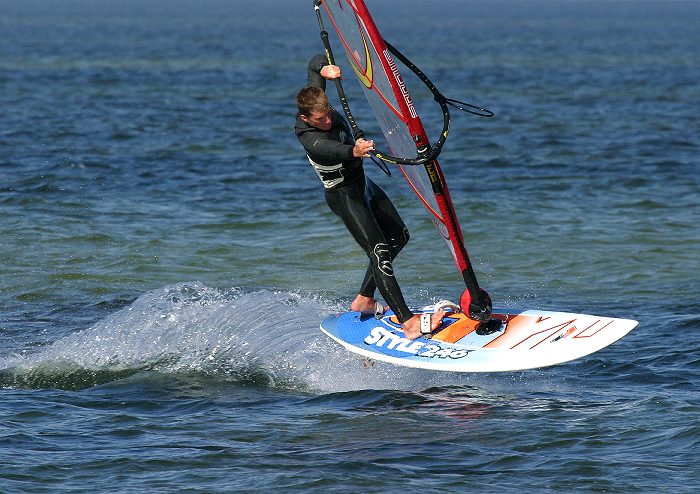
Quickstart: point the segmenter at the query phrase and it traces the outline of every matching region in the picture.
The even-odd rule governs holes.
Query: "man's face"
[[[325,111],[316,111],[312,112],[310,116],[301,115],[303,121],[316,128],[326,131],[331,129],[332,125],[331,112],[333,110],[329,109]]]

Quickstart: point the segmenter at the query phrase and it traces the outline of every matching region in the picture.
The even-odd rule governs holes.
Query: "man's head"
[[[300,117],[303,121],[312,126],[321,130],[330,130],[332,123],[331,114],[332,110],[325,93],[322,89],[312,86],[301,89],[297,95],[297,105]]]

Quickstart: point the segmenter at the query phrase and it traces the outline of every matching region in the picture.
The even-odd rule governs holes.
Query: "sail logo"
[[[364,32],[365,31],[361,31],[360,34],[365,53],[364,56],[365,63],[364,64],[365,68],[363,69],[359,61],[362,57],[358,51],[354,50],[348,58],[356,75],[362,84],[369,89],[371,89],[373,84],[373,68],[370,51]]]
[[[385,57],[388,62],[393,75],[397,83],[402,96],[409,110],[409,112],[412,118],[417,118],[417,113],[414,107],[411,99],[405,84],[392,57],[386,48],[383,53]]]

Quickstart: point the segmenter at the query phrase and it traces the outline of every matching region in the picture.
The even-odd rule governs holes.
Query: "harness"
[[[322,165],[316,162],[307,154],[307,158],[322,182],[325,189],[329,189],[334,187],[343,182],[346,178],[342,171],[343,164],[342,162],[331,165]]]

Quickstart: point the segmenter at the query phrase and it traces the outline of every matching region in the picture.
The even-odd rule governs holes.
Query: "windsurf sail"
[[[429,214],[439,234],[445,241],[466,284],[466,289],[461,302],[462,309],[477,320],[488,320],[491,312],[491,301],[486,292],[480,288],[466,249],[463,236],[444,176],[437,159],[448,134],[449,114],[447,103],[455,101],[443,97],[425,75],[399,52],[382,38],[363,0],[313,0],[329,64],[335,64],[332,50],[320,11],[321,5],[328,16],[384,136],[389,152],[374,152],[376,157],[399,166],[404,177]],[[415,73],[435,95],[443,111],[443,129],[435,146],[431,145],[393,55]],[[363,135],[350,111],[340,80],[335,81],[343,108],[357,138]],[[490,111],[463,104],[477,111],[465,110],[485,116],[491,116]]]

